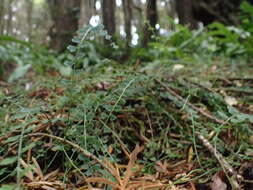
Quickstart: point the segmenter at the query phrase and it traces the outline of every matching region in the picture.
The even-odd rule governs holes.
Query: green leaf
[[[23,153],[31,149],[36,146],[36,143],[34,142],[32,143],[31,143],[23,148],[22,147],[21,153]]]
[[[31,66],[32,65],[28,64],[26,65],[22,65],[18,66],[15,70],[10,76],[8,80],[8,82],[13,82],[13,81],[18,79],[19,78],[23,77]]]
[[[12,164],[17,161],[17,157],[15,156],[16,157],[11,157],[4,159],[1,161],[0,162],[0,166],[4,166]]]
[[[60,66],[59,69],[60,74],[64,76],[70,76],[72,72],[72,68],[68,66]]]
[[[16,43],[30,47],[31,47],[31,44],[27,42],[20,40],[17,39],[11,36],[5,35],[0,35],[0,42],[3,41],[12,42]]]
[[[69,45],[67,48],[71,53],[76,52],[77,48],[75,46]]]
[[[7,143],[14,142],[19,140],[20,136],[21,135],[17,135],[17,136],[10,137],[4,142]]]
[[[0,190],[14,190],[16,188],[16,184],[3,184],[5,185],[1,185]]]

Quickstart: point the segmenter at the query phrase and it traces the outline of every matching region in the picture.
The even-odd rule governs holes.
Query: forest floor
[[[106,66],[97,70],[75,74],[68,77],[62,77],[58,72],[50,71],[40,75],[31,70],[27,75],[14,83],[0,82],[0,185],[0,190],[5,190],[17,188],[54,190],[55,189],[115,189],[125,190],[129,189],[213,190],[220,190],[239,189],[252,190],[253,168],[252,158],[253,154],[253,77],[252,63],[227,59],[217,59],[208,64],[202,63],[185,64],[181,63],[170,65],[151,63],[143,64],[138,62],[133,66]]]

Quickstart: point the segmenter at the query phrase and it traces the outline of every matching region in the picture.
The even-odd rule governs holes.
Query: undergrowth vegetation
[[[188,185],[194,182],[207,184],[218,171],[225,171],[231,186],[237,185],[233,175],[227,171],[231,167],[240,173],[245,170],[243,164],[252,160],[253,151],[252,144],[253,103],[252,68],[252,55],[253,11],[253,7],[243,2],[241,7],[244,11],[241,25],[237,27],[230,27],[215,23],[195,31],[179,25],[166,36],[156,38],[147,49],[133,46],[131,58],[119,60],[119,55],[124,55],[124,49],[112,43],[107,46],[112,52],[109,58],[102,52],[99,41],[110,38],[101,26],[85,28],[79,31],[72,44],[65,53],[59,55],[44,48],[5,36],[0,37],[0,77],[9,83],[0,81],[0,179],[1,189],[12,189],[16,187],[30,189],[46,189],[46,186],[56,189],[88,188],[90,184],[101,183],[106,184],[115,189],[129,189],[137,187],[154,188],[168,188],[178,184]],[[221,155],[226,164],[220,161],[212,151],[213,146]],[[202,136],[211,144],[211,148],[204,142]],[[239,181],[240,185],[244,185],[244,181]]]

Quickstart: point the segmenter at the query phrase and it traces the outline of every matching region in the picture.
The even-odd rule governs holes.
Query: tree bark
[[[123,0],[123,4],[124,16],[124,27],[126,35],[127,47],[129,47],[131,43],[132,35],[131,35],[132,19],[132,0]]]
[[[197,28],[197,22],[195,18],[194,19],[193,4],[193,0],[176,0],[176,7],[178,15],[179,21],[180,24],[185,25],[189,25],[190,28],[193,29]]]
[[[208,0],[204,1],[200,0],[194,0],[193,7],[194,5],[194,15],[196,19],[204,23],[204,25],[207,25],[215,21],[220,22],[224,24],[235,25],[239,24],[239,19],[238,15],[240,4],[243,0],[222,0],[224,1],[216,0]]]
[[[13,15],[12,8],[12,4],[13,0],[9,0],[8,3],[8,13],[7,28],[7,33],[8,35],[12,35],[12,19]]]
[[[32,19],[33,9],[33,5],[34,5],[32,0],[29,0],[25,3],[27,3],[27,21],[28,27],[27,25],[28,29],[27,33],[28,35],[28,40],[31,41],[32,35]]]
[[[93,7],[94,1],[95,0],[81,0],[80,12],[79,25],[79,29],[87,25],[88,25],[93,13],[94,5]]]
[[[4,28],[4,20],[5,6],[5,0],[2,0],[1,4],[0,2],[0,34],[3,34]]]
[[[103,22],[104,25],[109,35],[114,36],[116,31],[115,13],[115,0],[103,0],[102,6]]]
[[[50,10],[52,19],[54,23],[50,29],[49,34],[51,39],[50,46],[52,48],[56,50],[61,52],[62,51],[66,48],[68,44],[70,44],[74,33],[78,30],[78,17],[81,0],[48,0]]]
[[[185,25],[189,25],[191,29],[193,29],[197,28],[197,22],[201,22],[205,25],[207,25],[213,22],[220,22],[227,25],[239,25],[240,23],[240,17],[238,17],[238,13],[240,12],[240,4],[244,1],[242,0],[175,0],[176,2],[176,8],[179,20],[179,23]],[[246,1],[252,4],[253,0],[248,0]]]
[[[157,33],[157,31],[155,27],[157,23],[158,19],[157,7],[157,3],[156,0],[149,0],[147,1],[146,16],[147,22],[144,28],[143,46],[146,47],[148,43],[151,39],[151,37],[152,35]]]

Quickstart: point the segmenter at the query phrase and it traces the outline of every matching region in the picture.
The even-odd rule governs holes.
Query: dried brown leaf
[[[224,182],[219,174],[220,173],[216,173],[213,177],[212,179],[211,190],[227,190],[227,184]]]
[[[24,168],[25,169],[28,171],[24,174],[29,180],[33,181],[34,179],[33,172],[32,174],[31,168],[33,168],[29,165],[25,163],[23,159],[20,159],[20,162],[21,164]]]
[[[34,157],[32,157],[32,160],[35,166],[35,168],[33,168],[36,173],[39,177],[40,179],[44,179],[44,177],[41,169],[38,163]]]
[[[87,181],[89,183],[93,182],[96,183],[101,183],[111,185],[114,187],[112,188],[120,188],[120,186],[116,183],[104,178],[96,177],[90,177],[92,178],[87,178],[86,182]]]
[[[137,145],[134,150],[130,155],[130,159],[127,166],[127,169],[124,175],[123,186],[124,187],[126,187],[126,185],[128,182],[130,178],[133,173],[132,169],[133,169],[135,162],[136,162],[138,153],[140,153],[144,148],[144,146],[141,146]]]

